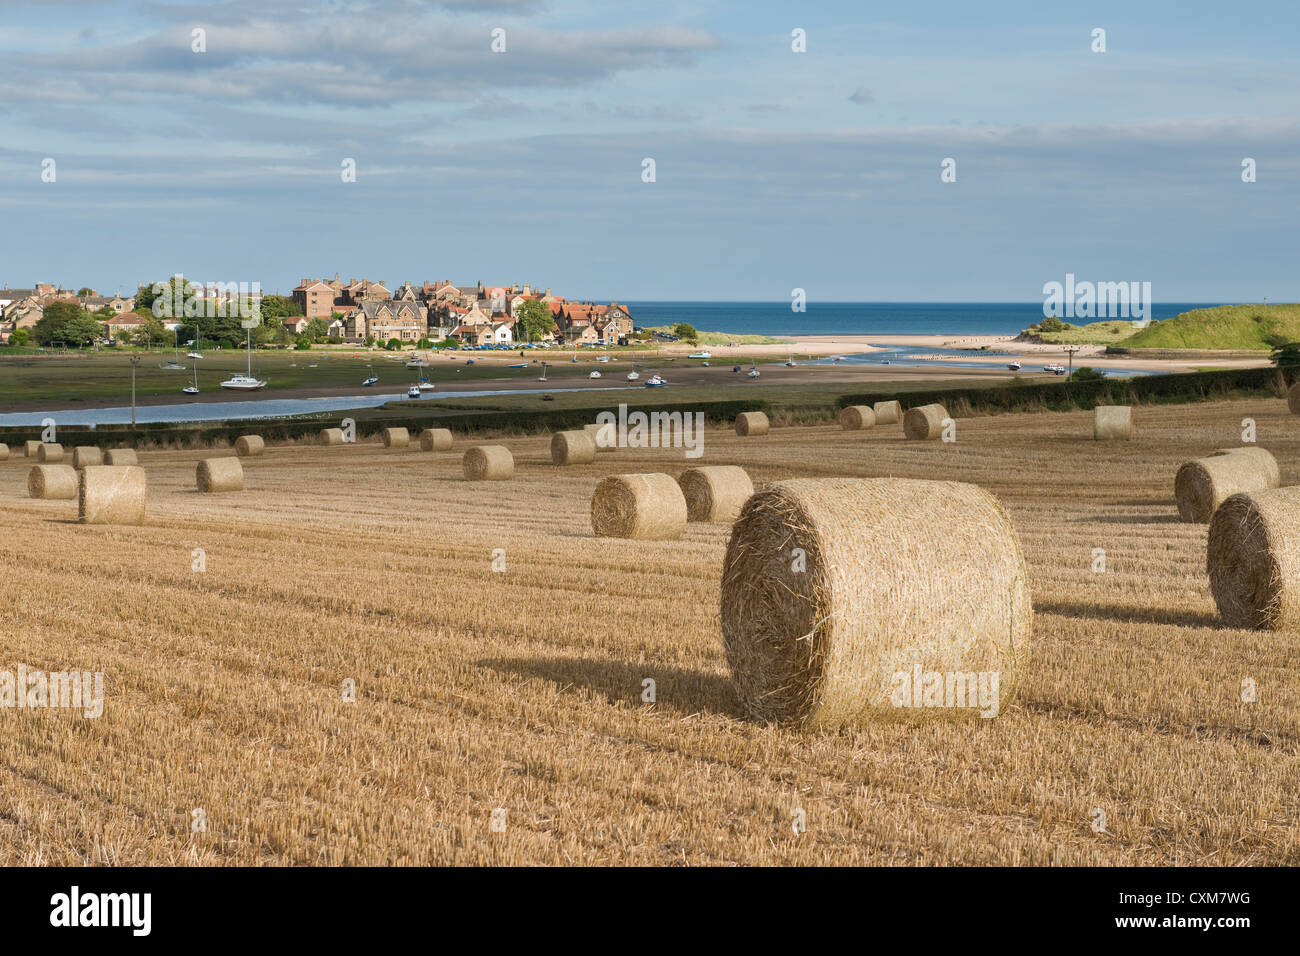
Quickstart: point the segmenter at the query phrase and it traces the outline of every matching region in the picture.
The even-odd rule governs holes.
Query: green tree
[[[1086,365],[1074,370],[1071,381],[1097,381],[1105,378],[1105,372]]]
[[[54,302],[46,306],[41,319],[37,322],[32,331],[37,343],[42,346],[59,344],[82,346],[90,344],[103,336],[104,332],[101,324],[73,302]]]
[[[554,320],[549,306],[541,300],[534,299],[523,301],[516,313],[516,339],[523,341],[542,341],[551,339],[554,326]]]
[[[30,340],[30,331],[26,328],[20,328],[11,333],[8,340],[10,345],[20,347],[27,345]]]
[[[1274,364],[1279,367],[1300,365],[1300,343],[1284,343],[1274,349],[1271,356]]]
[[[77,298],[86,298],[94,295],[94,290],[92,290],[88,287],[81,287],[76,294]]]
[[[310,320],[307,325],[304,333],[312,343],[319,343],[324,341],[328,338],[329,330],[329,325],[324,318],[317,317]]]
[[[1052,316],[1046,316],[1039,324],[1039,331],[1053,333],[1065,330],[1066,326],[1059,318]]]
[[[391,351],[400,350],[402,346],[401,341],[397,338],[391,338],[385,343],[384,348]]]
[[[681,339],[694,342],[698,339],[698,332],[690,323],[678,323],[673,326],[673,333]]]
[[[141,315],[156,311],[158,317],[184,319],[183,303],[195,294],[196,288],[182,276],[174,276],[164,282],[151,283],[138,290],[134,310]],[[182,308],[179,314],[175,314],[176,295],[179,291]],[[158,304],[158,310],[154,309],[155,302],[160,296],[164,300]]]
[[[276,321],[290,317],[306,315],[303,307],[290,297],[275,295],[265,295],[261,300],[261,313],[263,322],[269,325],[274,325]]]
[[[427,338],[421,338],[416,344],[417,349],[428,349],[432,347],[433,343]]]
[[[294,346],[295,350],[305,351],[306,350],[310,350],[312,346],[311,338],[308,335],[304,334],[298,337]]]

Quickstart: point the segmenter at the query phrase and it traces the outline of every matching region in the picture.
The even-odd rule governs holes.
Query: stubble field
[[[825,426],[777,429],[764,439],[708,430],[703,464],[742,464],[757,484],[794,476],[894,476],[972,481],[994,492],[1010,512],[1027,554],[1036,615],[1030,663],[1016,699],[996,720],[888,720],[841,734],[807,735],[754,723],[741,713],[722,654],[717,591],[729,527],[692,524],[679,542],[645,543],[593,538],[588,518],[591,492],[605,473],[682,470],[682,450],[621,449],[589,466],[551,467],[547,438],[508,438],[518,469],[512,482],[463,481],[459,454],[384,450],[381,446],[275,447],[245,463],[246,492],[203,497],[194,491],[194,462],[214,452],[148,451],[149,513],[146,527],[77,526],[76,503],[27,499],[25,459],[0,463],[2,667],[104,671],[105,713],[0,709],[0,864],[1280,864],[1300,861],[1298,636],[1220,627],[1204,574],[1206,526],[1179,523],[1171,489],[1179,462],[1240,441],[1243,417],[1257,421],[1259,445],[1277,455],[1285,484],[1300,481],[1300,427],[1280,399],[1136,409],[1134,442],[1091,442],[1091,412],[961,418],[955,444],[904,441],[899,425],[856,434]],[[1240,699],[1245,678],[1259,688],[1254,704]],[[642,702],[643,680],[655,680],[656,703]],[[1096,548],[1105,549],[1106,572],[1092,571]],[[342,699],[345,680],[355,680],[356,702]],[[505,571],[493,571],[494,549],[504,549]]]

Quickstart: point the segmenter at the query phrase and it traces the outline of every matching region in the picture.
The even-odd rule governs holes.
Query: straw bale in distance
[[[113,448],[105,451],[103,464],[116,466],[133,465],[138,464],[138,457],[134,449],[130,448]]]
[[[1232,495],[1215,511],[1210,522],[1207,545],[1207,569],[1212,595],[1223,621],[1231,627],[1292,631],[1300,629],[1300,485]]]
[[[838,422],[844,430],[859,430],[873,428],[876,423],[876,416],[874,410],[868,406],[848,406],[841,410],[838,416]]]
[[[9,449],[8,445],[4,443],[0,443],[0,461],[9,459]]]
[[[453,442],[453,436],[450,429],[440,428],[427,428],[420,433],[419,440],[421,451],[446,451],[451,449]]]
[[[61,444],[57,443],[42,443],[37,450],[37,461],[43,463],[58,463],[63,461],[64,457],[64,450]]]
[[[196,470],[196,486],[198,491],[204,493],[214,493],[240,491],[244,490],[244,482],[242,465],[238,457],[234,456],[218,457],[199,461]]]
[[[463,472],[467,480],[507,480],[513,476],[514,465],[512,453],[505,446],[493,445],[470,446],[462,458]]]
[[[590,464],[594,462],[596,457],[596,443],[592,434],[585,430],[569,430],[553,433],[550,449],[553,464],[558,465]]]
[[[770,430],[770,422],[766,414],[761,411],[739,413],[736,417],[734,427],[737,435],[743,437],[767,435]]]
[[[902,673],[998,673],[999,713],[1012,694],[1023,669],[1033,624],[1026,564],[1014,527],[995,497],[977,486],[956,482],[879,478],[790,479],[767,486],[750,498],[734,526],[724,560],[721,594],[721,618],[725,653],[743,706],[756,718],[810,729],[855,724],[900,711],[894,697]],[[795,547],[804,550],[803,568],[790,559]],[[968,707],[946,711],[957,715],[983,711]]]
[[[590,434],[595,444],[597,452],[612,452],[617,450],[617,428],[612,422],[602,424],[584,424],[583,429]]]
[[[28,491],[30,497],[38,499],[75,499],[77,495],[77,472],[72,466],[59,464],[33,466],[28,475]]]
[[[877,425],[901,423],[903,413],[900,402],[896,400],[875,402],[873,408]]]
[[[29,441],[24,441],[24,453],[27,458],[36,458],[39,447],[42,443],[38,441]]]
[[[410,438],[408,429],[403,427],[390,427],[382,430],[380,434],[381,440],[385,448],[394,449],[403,449],[408,447],[410,442]]]
[[[949,417],[945,407],[938,403],[909,408],[903,416],[904,433],[906,438],[918,440],[940,439],[943,427],[942,422]]]
[[[91,465],[99,465],[104,463],[103,451],[98,446],[76,446],[73,452],[73,468],[78,469]]]
[[[318,440],[320,445],[327,446],[334,446],[343,444],[343,430],[340,428],[325,428],[320,431]]]
[[[1127,406],[1109,406],[1097,405],[1094,410],[1094,438],[1098,440],[1130,440],[1133,433],[1131,407]]]
[[[255,435],[243,435],[236,440],[235,447],[236,454],[240,457],[249,457],[263,455],[265,448],[265,443],[261,436]]]
[[[87,466],[78,473],[78,517],[80,522],[90,524],[140,525],[144,522],[147,496],[147,480],[145,470],[138,466],[101,466]]]
[[[605,477],[596,487],[591,504],[592,527],[597,536],[650,540],[676,540],[686,528],[688,514],[687,504],[681,488],[671,476],[664,474],[624,474]]]
[[[1188,522],[1207,523],[1216,509],[1229,497],[1236,493],[1259,491],[1278,487],[1280,483],[1280,470],[1273,455],[1263,448],[1231,449],[1183,463],[1177,471],[1174,486],[1175,498],[1181,519]]]
[[[688,522],[734,522],[739,515],[745,503],[753,493],[753,484],[745,470],[738,466],[701,466],[688,469],[677,479],[687,504]]]

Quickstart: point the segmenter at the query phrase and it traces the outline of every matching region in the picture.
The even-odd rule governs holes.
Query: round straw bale
[[[909,408],[902,417],[905,437],[909,439],[922,440],[939,439],[943,428],[942,422],[949,417],[946,408],[939,403]]]
[[[514,467],[513,456],[507,447],[496,445],[471,446],[463,455],[462,466],[466,480],[507,480],[513,476]]]
[[[59,464],[33,466],[28,475],[28,489],[30,497],[40,499],[73,499],[77,497],[77,472],[72,466]]]
[[[320,431],[318,440],[321,445],[328,446],[343,445],[343,432],[341,428],[325,428]]]
[[[64,458],[64,450],[61,444],[55,443],[42,443],[37,450],[37,461],[44,463],[55,463],[62,462]]]
[[[9,449],[8,444],[0,443],[0,460],[7,460],[9,457]]]
[[[385,448],[394,449],[403,449],[408,447],[410,443],[410,438],[408,429],[403,427],[390,427],[382,430],[380,434],[381,440]]]
[[[29,440],[24,442],[24,453],[27,458],[35,458],[42,442]]]
[[[196,470],[196,484],[198,492],[211,493],[238,491],[244,490],[244,483],[242,465],[238,457],[228,456],[203,460],[198,463]]]
[[[598,452],[612,452],[617,450],[617,428],[612,422],[602,424],[587,424],[583,426],[584,431],[588,432],[592,437]]]
[[[753,484],[745,470],[738,466],[701,466],[688,469],[677,479],[686,501],[689,522],[734,522],[739,515],[745,503],[753,493]]]
[[[118,466],[133,465],[138,464],[138,457],[134,449],[130,448],[115,448],[104,451],[104,465]]]
[[[261,436],[255,435],[243,435],[236,440],[235,447],[236,454],[241,457],[261,456],[265,449],[265,443]]]
[[[1293,414],[1300,414],[1300,382],[1289,388],[1287,395],[1288,405],[1289,411]]]
[[[422,430],[419,437],[421,451],[445,451],[451,449],[454,440],[450,429],[441,429],[430,428]]]
[[[1300,485],[1233,495],[1224,501],[1210,519],[1207,547],[1207,568],[1211,592],[1224,623],[1234,627],[1280,630],[1300,630]]]
[[[1274,457],[1263,448],[1229,450],[1183,463],[1175,474],[1174,493],[1180,516],[1186,522],[1206,523],[1221,504],[1233,494],[1277,488],[1280,484],[1280,470]]]
[[[900,402],[892,400],[873,403],[873,409],[878,425],[899,423],[902,419],[902,411]]]
[[[667,474],[624,474],[607,476],[596,487],[591,504],[592,527],[597,536],[649,540],[676,540],[685,529],[688,514],[686,500],[678,483]]]
[[[137,466],[101,466],[87,466],[78,473],[78,517],[80,522],[90,524],[109,524],[138,525],[143,523],[146,509],[147,483],[145,470]]]
[[[1098,440],[1130,440],[1133,434],[1131,408],[1127,406],[1109,406],[1097,405],[1094,410],[1094,438]]]
[[[76,446],[73,452],[73,466],[76,470],[90,465],[102,465],[104,456],[101,449],[96,446]]]
[[[767,486],[750,498],[733,528],[723,565],[721,611],[724,650],[743,706],[757,719],[811,728],[854,724],[922,702],[921,688],[912,688],[911,675],[997,673],[998,711],[1011,697],[1024,665],[1033,622],[1025,560],[1012,523],[995,498],[978,486],[957,482],[878,478],[790,479]],[[913,691],[900,699],[903,686]]]
[[[585,430],[570,430],[553,433],[550,447],[553,464],[558,465],[590,464],[596,460],[596,444],[593,434]]]
[[[859,430],[873,428],[876,423],[876,416],[874,410],[868,406],[847,406],[841,410],[838,416],[838,422],[844,430]]]
[[[761,411],[739,413],[736,417],[734,424],[736,435],[744,437],[767,435],[770,430],[770,423],[766,414]]]

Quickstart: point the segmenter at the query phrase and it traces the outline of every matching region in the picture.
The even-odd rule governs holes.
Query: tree
[[[304,333],[312,343],[318,343],[322,342],[328,338],[329,330],[329,324],[322,318],[318,317],[310,320],[307,325]]]
[[[549,305],[539,299],[532,299],[523,301],[516,312],[516,339],[524,341],[539,341],[551,339],[554,321]]]
[[[304,334],[298,337],[294,346],[295,350],[302,350],[300,351],[310,350],[312,346],[311,338],[308,335]]]
[[[81,287],[76,294],[77,298],[86,298],[94,295],[94,291],[88,287]]]
[[[394,337],[389,339],[385,344],[384,348],[391,351],[400,350],[402,346],[402,343],[400,339]]]
[[[1105,379],[1105,372],[1088,366],[1082,366],[1074,371],[1071,380],[1076,382],[1081,381],[1097,381]]]
[[[24,328],[20,328],[11,333],[8,341],[11,346],[21,347],[27,345],[30,339],[30,333],[28,329]]]
[[[426,337],[420,339],[416,344],[417,349],[427,349],[431,348],[433,344],[430,339]]]
[[[44,346],[58,344],[82,346],[92,343],[103,336],[103,326],[74,302],[56,302],[45,307],[42,317],[31,330],[38,344]]]
[[[1039,328],[1041,332],[1046,332],[1053,333],[1065,330],[1066,326],[1060,319],[1054,316],[1046,316],[1039,324]]]
[[[678,323],[673,326],[673,333],[681,339],[691,342],[697,341],[698,337],[698,333],[694,326],[688,323]]]
[[[291,298],[277,295],[264,295],[261,300],[260,307],[262,319],[265,324],[274,325],[277,320],[281,321],[285,318],[305,315],[305,310],[301,305]]]
[[[1300,365],[1300,343],[1287,343],[1280,345],[1273,350],[1271,358],[1275,366],[1279,367]]]

